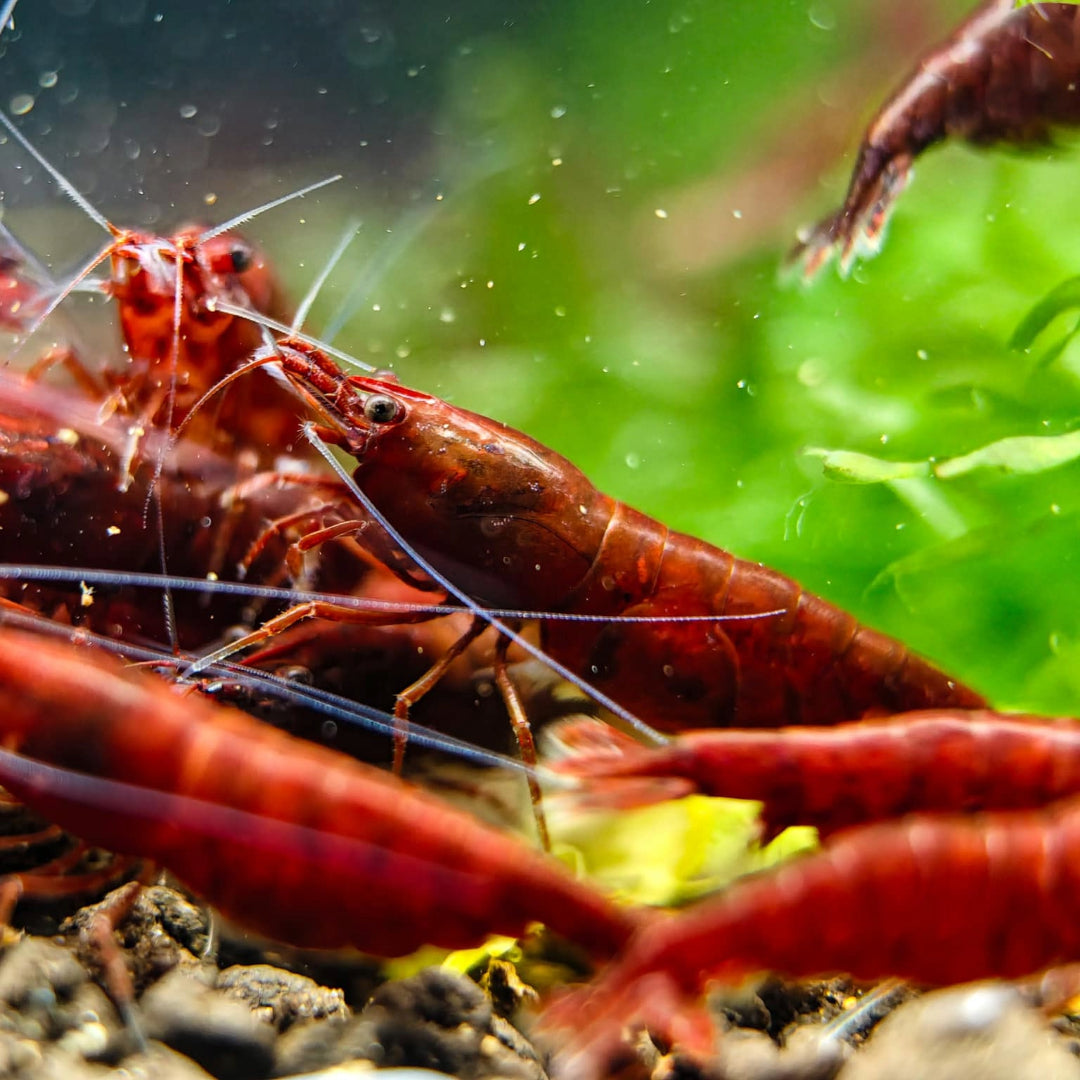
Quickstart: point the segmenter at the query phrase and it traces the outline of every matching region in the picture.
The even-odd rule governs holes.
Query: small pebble
[[[1080,1064],[1038,1013],[1022,1004],[1014,989],[1004,985],[988,984],[972,987],[939,991],[905,1004],[884,1020],[858,1054],[854,1055],[838,1076],[843,1080],[974,1080],[1080,1080]]]

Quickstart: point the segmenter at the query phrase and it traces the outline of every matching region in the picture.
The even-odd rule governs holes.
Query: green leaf
[[[1011,348],[1015,350],[1029,349],[1035,340],[1057,316],[1067,311],[1080,307],[1080,277],[1075,277],[1065,281],[1053,289],[1034,306],[1021,322],[1014,332],[1009,343]]]
[[[1035,474],[1068,463],[1080,457],[1080,430],[1058,436],[1023,436],[1007,438],[993,442],[968,454],[945,461],[935,467],[934,474],[941,479],[949,479],[982,468],[996,468],[1011,474]]]
[[[882,459],[852,451],[809,447],[803,451],[806,455],[819,458],[823,464],[825,475],[830,479],[841,482],[863,484],[883,483],[897,480],[926,477],[930,476],[930,466],[928,462],[899,462]]]

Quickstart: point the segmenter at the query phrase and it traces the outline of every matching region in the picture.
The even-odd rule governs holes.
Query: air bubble
[[[345,28],[341,41],[341,50],[347,61],[354,66],[362,68],[369,68],[380,65],[386,61],[394,50],[395,42],[393,31],[389,26],[369,16],[351,21]]]
[[[197,106],[190,104],[182,104],[179,109],[180,116],[185,119],[190,119],[196,116],[198,111]]]
[[[23,93],[14,95],[10,100],[9,109],[12,115],[21,116],[28,114],[33,108],[35,103],[35,99],[31,94]]]
[[[826,4],[813,4],[808,11],[808,19],[815,28],[825,31],[835,30],[837,20],[835,11]]]
[[[44,89],[50,89],[56,86],[58,82],[58,72],[54,70],[41,72],[38,79],[39,86]]]
[[[147,0],[105,0],[102,12],[102,17],[104,21],[116,26],[133,26],[145,19],[147,11]]]

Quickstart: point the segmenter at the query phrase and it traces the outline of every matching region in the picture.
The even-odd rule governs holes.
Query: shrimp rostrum
[[[592,620],[541,621],[542,646],[551,656],[654,726],[666,730],[707,726],[773,727],[788,723],[823,724],[914,709],[979,706],[982,698],[897,642],[866,627],[781,574],[670,529],[597,490],[573,464],[520,432],[383,377],[346,376],[316,348],[295,343],[278,345],[283,371],[321,420],[321,435],[356,458],[354,482],[421,556],[479,603],[493,607],[586,615]],[[642,621],[603,622],[628,615]]]
[[[979,6],[942,44],[929,51],[872,120],[863,137],[845,199],[840,209],[801,235],[790,259],[801,264],[808,280],[837,252],[842,273],[846,273],[856,255],[876,253],[893,203],[909,181],[914,160],[931,145],[953,137],[981,146],[1005,142],[1024,146],[1048,141],[1055,126],[1080,123],[1080,9],[1073,3],[1031,3],[1018,8],[1012,0],[991,0]]]

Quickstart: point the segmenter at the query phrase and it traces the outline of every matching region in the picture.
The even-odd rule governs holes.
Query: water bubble
[[[129,137],[123,140],[122,145],[122,151],[124,155],[128,160],[133,161],[137,160],[141,153],[141,147],[138,141]]]
[[[456,321],[456,314],[451,308],[443,308],[439,315],[439,321],[447,325]]]
[[[182,104],[179,109],[180,116],[185,119],[190,119],[196,116],[198,111],[197,106],[190,104]]]
[[[836,14],[830,5],[815,2],[808,10],[808,19],[813,26],[824,31],[830,31],[836,28]]]
[[[58,82],[58,72],[54,70],[48,70],[41,73],[38,80],[39,86],[44,89],[50,89],[56,86]]]
[[[641,461],[640,456],[633,452],[628,452],[625,457],[625,463],[629,469],[636,469],[640,467]]]
[[[13,116],[22,116],[28,114],[33,108],[35,103],[35,99],[31,94],[25,93],[20,93],[15,95],[10,99],[9,110]]]
[[[354,66],[362,68],[370,68],[383,64],[389,57],[395,48],[395,39],[391,27],[382,19],[368,14],[353,20],[345,26],[341,39],[340,48],[347,61]]]
[[[111,132],[108,127],[96,125],[85,125],[78,133],[75,139],[79,152],[91,156],[102,153],[108,147],[111,137]]]
[[[147,0],[104,0],[102,10],[102,17],[105,22],[118,26],[132,26],[137,24],[145,18],[147,9]]]
[[[560,105],[556,105],[551,108],[550,112],[550,116],[556,119],[561,118],[566,115],[567,110],[566,106]]]
[[[199,118],[196,127],[199,134],[205,137],[213,137],[221,130],[221,118],[213,114],[205,114]]]

